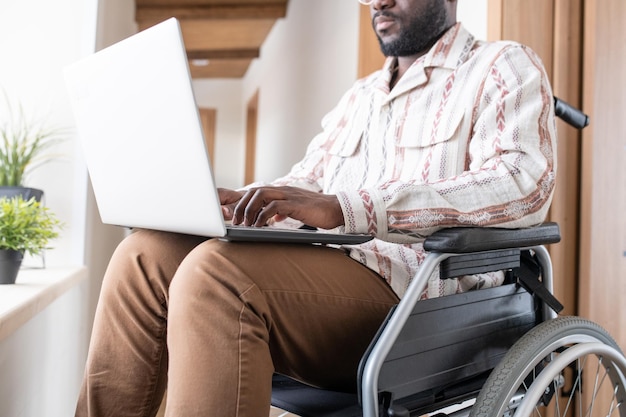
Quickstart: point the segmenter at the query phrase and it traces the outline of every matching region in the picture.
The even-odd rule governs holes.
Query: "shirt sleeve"
[[[276,186],[293,186],[303,188],[311,191],[324,192],[325,168],[329,146],[332,142],[332,132],[334,127],[342,123],[342,120],[346,118],[346,110],[349,106],[354,88],[346,92],[334,109],[324,116],[321,123],[323,130],[312,139],[307,148],[305,155],[302,160],[293,165],[288,174],[272,181],[271,185]]]

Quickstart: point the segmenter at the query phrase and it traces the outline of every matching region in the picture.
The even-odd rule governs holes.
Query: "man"
[[[391,305],[397,303],[423,259],[422,238],[440,228],[454,226],[522,227],[542,222],[548,209],[554,184],[555,131],[551,90],[539,59],[531,50],[513,43],[478,43],[456,20],[456,0],[376,0],[370,3],[373,26],[387,59],[383,70],[355,83],[332,112],[323,119],[323,131],[313,139],[303,160],[294,166],[289,174],[270,185],[238,191],[219,190],[225,216],[237,224],[260,226],[287,218],[315,227],[373,234],[375,239],[362,245],[340,248],[303,245],[238,243],[144,230],[133,233],[119,246],[107,270],[95,322],[84,383],[77,409],[77,416],[153,416],[167,385],[167,416],[268,416],[272,372],[283,373],[317,386],[354,390],[357,362]],[[501,273],[440,282],[435,276],[422,296],[431,297],[501,284]]]

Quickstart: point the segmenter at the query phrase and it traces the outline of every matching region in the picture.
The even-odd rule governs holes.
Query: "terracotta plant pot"
[[[20,268],[23,258],[23,253],[19,251],[12,250],[4,249],[0,251],[0,284],[14,284]]]

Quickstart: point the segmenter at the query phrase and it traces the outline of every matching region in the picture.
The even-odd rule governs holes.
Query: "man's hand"
[[[240,192],[233,190],[222,188],[217,188],[218,194],[222,208],[222,213],[225,220],[231,220],[233,216],[235,207],[244,194]]]
[[[310,226],[326,229],[331,229],[344,224],[343,212],[336,196],[309,191],[295,187],[260,187],[251,189],[243,193],[231,190],[222,189],[218,190],[225,218],[232,218],[233,224],[242,224],[248,226],[263,226],[272,221],[280,221],[289,217],[302,222]]]

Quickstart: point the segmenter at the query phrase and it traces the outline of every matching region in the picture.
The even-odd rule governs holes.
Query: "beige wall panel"
[[[626,26],[626,3],[622,0],[585,0],[584,14],[585,34],[584,38],[583,95],[583,106],[591,118],[591,125],[583,132],[582,151],[581,225],[580,275],[581,279],[579,298],[580,309],[579,314],[600,324],[611,334],[624,351],[626,347],[626,248],[626,121],[624,114],[626,107]],[[585,378],[583,391],[590,392],[594,381]],[[588,405],[589,398],[585,398],[583,408]]]
[[[488,0],[488,14],[487,35],[487,39],[491,41],[502,40],[502,34],[503,4],[504,0]]]
[[[552,75],[553,36],[554,14],[554,0],[504,0],[502,3],[502,35],[500,39],[515,40],[531,47],[542,59],[549,75]]]
[[[601,324],[614,336],[622,348],[626,348],[626,135],[626,46],[626,3],[622,0],[585,0],[585,31],[583,104],[585,111],[591,115],[591,124],[583,133],[582,162],[581,255],[580,314]]]

